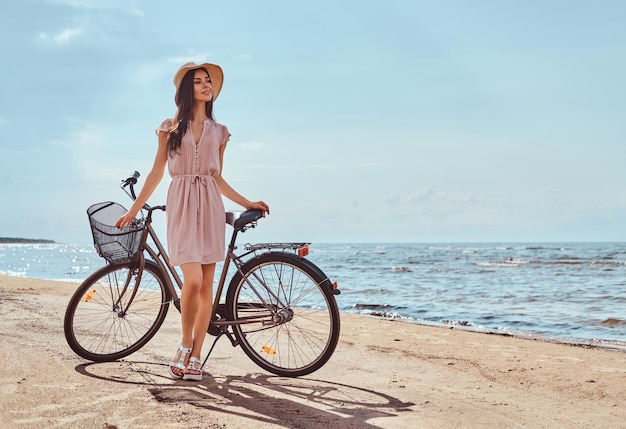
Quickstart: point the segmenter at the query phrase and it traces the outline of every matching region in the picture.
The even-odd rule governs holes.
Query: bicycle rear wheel
[[[324,365],[331,357],[338,342],[340,329],[339,310],[328,279],[320,269],[306,259],[300,259],[292,253],[270,252],[257,256],[242,266],[243,277],[238,271],[233,277],[228,288],[226,302],[228,319],[235,322],[233,329],[235,336],[245,353],[260,367],[279,376],[295,377],[310,374]]]
[[[169,305],[168,294],[161,270],[154,262],[147,261],[141,274],[135,264],[108,265],[95,272],[81,284],[70,300],[65,314],[64,329],[66,340],[73,351],[83,358],[98,362],[111,361],[123,358],[138,350],[154,336],[165,319]]]

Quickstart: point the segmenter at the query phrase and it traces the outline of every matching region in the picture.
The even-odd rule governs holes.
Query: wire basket
[[[141,245],[145,226],[143,219],[135,219],[132,224],[122,229],[115,226],[116,221],[128,211],[118,203],[110,202],[102,202],[90,206],[87,210],[93,237],[94,245],[98,254],[112,264],[131,262],[135,261],[139,258],[140,254],[139,250]]]

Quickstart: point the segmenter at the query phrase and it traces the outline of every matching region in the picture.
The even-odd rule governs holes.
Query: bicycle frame
[[[206,316],[211,318],[205,332],[196,335],[211,335],[216,337],[202,364],[203,368],[219,339],[225,334],[233,347],[240,347],[247,356],[260,367],[279,376],[294,377],[306,375],[321,368],[331,357],[339,340],[340,326],[339,308],[334,297],[340,292],[323,271],[307,258],[309,243],[268,243],[246,244],[237,249],[238,234],[257,226],[258,220],[265,214],[260,210],[247,210],[240,212],[227,212],[224,219],[233,229],[213,296],[207,297],[212,308]],[[183,275],[170,258],[152,223],[154,210],[165,210],[165,206],[142,206],[142,220],[134,219],[132,233],[141,232],[125,240],[117,240],[118,232],[113,225],[125,209],[116,203],[94,204],[94,210],[112,207],[101,214],[109,229],[97,236],[93,210],[88,209],[94,244],[108,263],[91,274],[76,290],[68,303],[63,324],[65,337],[71,349],[84,358],[98,363],[125,358],[146,345],[164,323],[171,302],[181,312],[180,294],[189,286],[184,285]],[[140,174],[136,173],[122,182],[122,189],[136,202],[133,186]],[[103,246],[108,246],[114,250],[108,253]]]
[[[256,226],[263,213],[258,209],[237,214],[230,212],[226,212],[226,222],[234,228],[227,249],[218,284],[213,299],[210,320],[207,333],[216,337],[202,364],[203,368],[222,334],[228,337],[233,347],[242,345],[236,331],[242,325],[258,323],[267,328],[289,322],[293,316],[293,312],[289,310],[289,304],[284,301],[289,297],[281,297],[265,284],[265,279],[254,271],[249,278],[244,269],[246,263],[266,252],[273,253],[274,249],[290,250],[303,260],[308,253],[308,243],[261,243],[253,245],[246,245],[243,252],[239,255],[235,253],[238,234]],[[180,299],[173,282],[182,290],[183,281],[171,263],[165,248],[158,237],[152,225],[152,215],[155,210],[166,210],[165,206],[150,206],[146,204],[141,209],[148,211],[144,221],[145,229],[139,251],[139,262],[137,268],[137,276],[144,270],[146,252],[158,268],[169,297],[177,309],[181,311]],[[257,302],[249,304],[253,314],[247,314],[234,320],[229,318],[224,305],[220,302],[224,294],[230,263],[234,264],[237,274],[256,298]],[[136,173],[122,182],[121,188],[131,199],[136,200],[134,188],[140,173]],[[324,287],[333,295],[339,294],[336,283],[332,283],[320,270],[321,275],[316,281],[318,287]],[[244,349],[246,353],[260,365],[259,361],[251,356],[249,349]],[[330,352],[331,354],[338,338],[336,335]],[[153,241],[154,247],[148,244],[148,238]]]
[[[241,268],[244,264],[244,258],[248,255],[255,253],[260,249],[283,248],[301,249],[306,247],[309,243],[291,243],[275,244],[265,243],[252,246],[250,250],[240,255],[235,254],[238,233],[256,227],[256,220],[238,228],[233,225],[234,229],[227,250],[214,299],[211,316],[211,326],[218,329],[217,336],[226,332],[225,327],[233,325],[251,323],[266,320],[270,323],[274,320],[274,315],[252,316],[250,318],[234,321],[223,318],[216,318],[223,293],[231,261],[247,283],[267,309],[269,306],[261,294],[257,291],[255,287],[245,276]],[[145,222],[146,229],[142,248],[140,248],[141,255],[140,264],[143,264],[143,251],[147,252],[165,275],[163,276],[172,301],[177,309],[181,312],[180,299],[171,279],[174,278],[179,290],[183,287],[183,282],[178,273],[171,264],[167,253],[152,225],[152,213],[156,210],[165,210],[165,206],[159,206],[151,207],[146,205],[144,207],[148,212]],[[277,307],[284,306],[282,299],[269,289],[265,289],[267,293],[276,300]],[[153,241],[156,251],[147,242],[148,236]],[[131,190],[129,196],[134,197],[134,191],[131,184]],[[236,342],[229,336],[235,346]],[[257,278],[262,285],[262,279]],[[126,188],[122,187],[126,193]]]

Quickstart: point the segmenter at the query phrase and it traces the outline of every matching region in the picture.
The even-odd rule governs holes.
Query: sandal
[[[202,368],[200,359],[192,356],[189,360],[189,362],[182,378],[183,380],[187,380],[202,381]]]
[[[175,355],[173,359],[168,366],[168,371],[171,378],[176,379],[181,379],[185,376],[184,372],[185,368],[184,363],[187,356],[191,353],[192,349],[185,347],[181,343],[178,347]],[[177,368],[182,373],[178,374],[172,370]]]

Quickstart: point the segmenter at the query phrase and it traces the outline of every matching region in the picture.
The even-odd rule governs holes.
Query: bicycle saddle
[[[263,217],[263,212],[260,210],[254,209],[256,210],[249,210],[242,212],[236,212],[232,211],[226,212],[226,223],[230,224],[233,228],[238,229]]]

